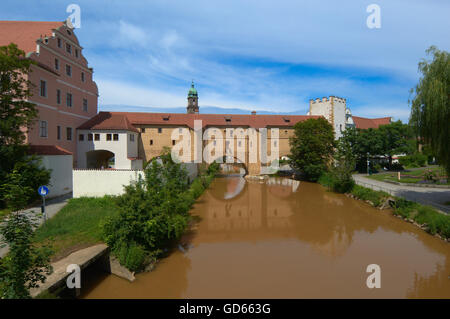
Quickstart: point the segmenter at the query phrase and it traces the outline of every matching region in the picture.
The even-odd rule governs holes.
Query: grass
[[[443,176],[442,168],[438,166],[432,166],[430,167],[425,167],[420,169],[408,171],[404,171],[400,172],[401,174],[401,179],[402,180],[398,181],[398,172],[390,172],[375,174],[367,177],[379,181],[385,181],[385,180],[404,183],[417,183],[424,180],[424,175],[426,171],[430,170],[434,173],[439,176]],[[441,182],[436,184],[442,184]],[[449,182],[446,183],[449,184]]]
[[[10,214],[11,211],[10,210],[5,208],[6,209],[0,209],[0,220],[1,220],[9,214]]]
[[[106,196],[102,198],[78,198],[69,200],[68,204],[57,214],[36,230],[34,242],[38,244],[50,243],[53,249],[53,259],[58,259],[63,257],[80,248],[85,247],[101,242],[101,232],[100,223],[105,217],[113,215],[118,212],[112,197]]]

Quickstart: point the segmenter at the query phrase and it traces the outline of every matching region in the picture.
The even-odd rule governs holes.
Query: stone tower
[[[197,91],[194,86],[194,82],[192,81],[191,87],[189,90],[187,100],[188,100],[187,113],[190,114],[194,114],[199,113],[198,100],[198,95]]]

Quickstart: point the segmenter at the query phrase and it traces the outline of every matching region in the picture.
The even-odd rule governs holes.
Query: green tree
[[[355,169],[356,161],[356,156],[353,152],[352,146],[347,139],[341,138],[338,140],[336,150],[334,156],[334,164],[331,168],[329,174],[330,183],[329,187],[335,192],[344,193],[351,191],[354,185],[354,181],[352,177],[352,174]]]
[[[389,124],[380,126],[376,131],[380,135],[379,138],[381,141],[381,154],[376,155],[383,155],[389,157],[389,170],[392,165],[392,156],[396,154],[407,153],[411,151],[411,145],[409,141],[412,139],[412,132],[410,126],[406,124],[404,124],[399,120]]]
[[[449,52],[439,50],[432,45],[425,53],[432,56],[433,60],[427,60],[423,59],[419,64],[419,70],[422,74],[418,84],[411,92],[416,94],[410,102],[411,106],[411,110],[410,123],[413,127],[417,135],[420,139],[421,143],[430,145],[432,150],[438,161],[445,169],[448,177],[450,174],[450,75],[450,56]]]
[[[51,250],[46,246],[37,248],[32,243],[32,238],[34,233],[34,229],[38,226],[35,216],[31,213],[25,214],[22,210],[27,201],[28,190],[22,186],[20,180],[22,176],[17,171],[13,171],[10,175],[11,179],[6,187],[10,188],[8,192],[9,196],[9,207],[14,211],[0,227],[0,238],[2,238],[2,245],[9,245],[9,252],[4,258],[0,260],[0,298],[17,299],[30,298],[29,289],[38,287],[40,282],[45,282],[46,276],[50,274],[53,268],[49,265]]]
[[[31,66],[35,62],[25,57],[25,52],[21,50],[14,43],[7,46],[0,46],[0,186],[3,190],[0,194],[0,209],[6,205],[6,200],[11,199],[15,195],[4,193],[12,188],[10,180],[18,178],[18,174],[22,176],[20,185],[30,192],[23,194],[30,200],[35,199],[37,195],[36,190],[37,183],[42,184],[47,184],[49,180],[49,174],[42,168],[35,164],[36,158],[29,159],[27,156],[27,147],[24,143],[25,139],[25,134],[23,129],[31,127],[34,123],[38,113],[34,104],[26,101],[32,96],[31,88],[33,84],[23,75],[28,75],[31,71]],[[9,176],[15,171],[14,176]]]
[[[290,165],[295,169],[301,171],[306,180],[317,181],[320,176],[327,168],[332,158],[333,150],[335,145],[333,128],[326,119],[322,118],[317,119],[309,119],[305,121],[297,123],[294,127],[294,135],[290,140],[291,153],[290,160]]]

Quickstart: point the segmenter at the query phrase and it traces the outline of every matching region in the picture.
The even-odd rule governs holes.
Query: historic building
[[[185,142],[185,150],[191,150],[183,154],[179,153],[180,158],[185,161],[204,160],[204,152],[216,145],[222,145],[222,153],[211,152],[211,156],[227,161],[226,154],[233,154],[231,160],[244,165],[248,174],[257,175],[274,160],[290,154],[289,138],[294,135],[293,128],[296,123],[311,118],[325,117],[333,126],[338,139],[346,127],[353,126],[360,128],[376,127],[390,122],[390,118],[368,119],[352,116],[345,99],[333,97],[311,100],[308,115],[259,115],[254,111],[247,115],[235,114],[200,114],[198,103],[198,93],[193,82],[188,92],[186,114],[176,113],[101,112],[77,128],[78,152],[78,168],[98,168],[135,169],[141,168],[144,163],[160,155],[165,148],[173,148]],[[199,142],[201,155],[195,154],[195,138],[196,123],[201,126],[202,134]],[[269,160],[265,162],[258,156],[251,156],[259,152],[263,143]],[[268,134],[265,143],[260,134],[264,128]],[[272,149],[278,150],[277,158],[273,157]],[[249,135],[248,130],[257,133],[256,137]]]
[[[98,89],[96,84],[93,80],[93,70],[83,55],[83,48],[80,44],[73,30],[64,22],[10,21],[0,21],[0,46],[8,45],[13,42],[26,53],[26,57],[36,62],[31,68],[31,73],[24,75],[34,85],[31,89],[33,94],[29,101],[35,104],[39,113],[35,125],[26,129],[26,142],[36,147],[32,148],[39,154],[42,149],[48,151],[49,146],[53,148],[53,153],[59,150],[62,155],[68,152],[73,154],[73,166],[77,167],[77,149],[76,128],[97,114]]]
[[[222,145],[223,152],[215,154],[213,150],[211,155],[226,161],[226,155],[232,153],[235,161],[244,164],[248,173],[257,175],[261,172],[261,168],[270,164],[262,163],[257,155],[256,162],[252,162],[252,156],[256,153],[255,149],[260,146],[261,140],[257,137],[253,140],[251,136],[246,135],[244,130],[251,129],[258,134],[263,129],[267,129],[266,153],[272,161],[272,148],[280,150],[277,159],[290,153],[289,139],[293,134],[293,126],[297,123],[316,116],[294,115],[260,115],[253,112],[247,115],[235,114],[200,114],[198,104],[198,94],[192,82],[187,98],[187,114],[172,113],[101,112],[77,128],[78,149],[78,162],[80,168],[94,168],[109,167],[119,169],[127,169],[136,168],[153,158],[159,156],[164,149],[174,147],[186,138],[187,149],[191,149],[189,157],[185,159],[186,154],[180,154],[183,160],[192,161],[196,160],[195,147],[195,133],[196,123],[201,126],[203,137],[200,149],[201,153],[207,145]],[[278,136],[272,136],[272,129],[278,129]],[[202,159],[202,153],[196,158]],[[110,160],[114,157],[114,163]]]
[[[372,119],[353,116],[349,108],[347,107],[345,98],[332,96],[328,97],[318,98],[314,100],[311,98],[309,105],[309,110],[308,115],[319,115],[325,117],[330,123],[334,129],[336,139],[340,138],[344,130],[349,127],[354,127],[362,129],[377,128],[381,125],[385,125],[391,123],[391,117],[378,118]]]

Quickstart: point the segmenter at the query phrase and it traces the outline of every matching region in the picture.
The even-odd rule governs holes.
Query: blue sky
[[[81,7],[81,27],[76,33],[84,49],[84,54],[95,71],[94,77],[99,87],[101,109],[108,105],[127,105],[165,108],[184,107],[191,79],[195,80],[199,93],[199,106],[210,106],[306,114],[310,98],[333,95],[347,98],[348,105],[354,114],[367,117],[388,116],[407,121],[409,114],[409,90],[418,82],[417,64],[425,55],[425,51],[431,44],[448,51],[450,46],[450,0],[340,0],[293,0],[289,1],[279,0],[169,0],[126,1],[109,0],[69,1],[59,0],[1,0],[0,20],[36,20],[61,21],[67,18],[66,8],[71,2]],[[381,29],[370,29],[366,26],[367,6],[373,3],[381,6]]]

